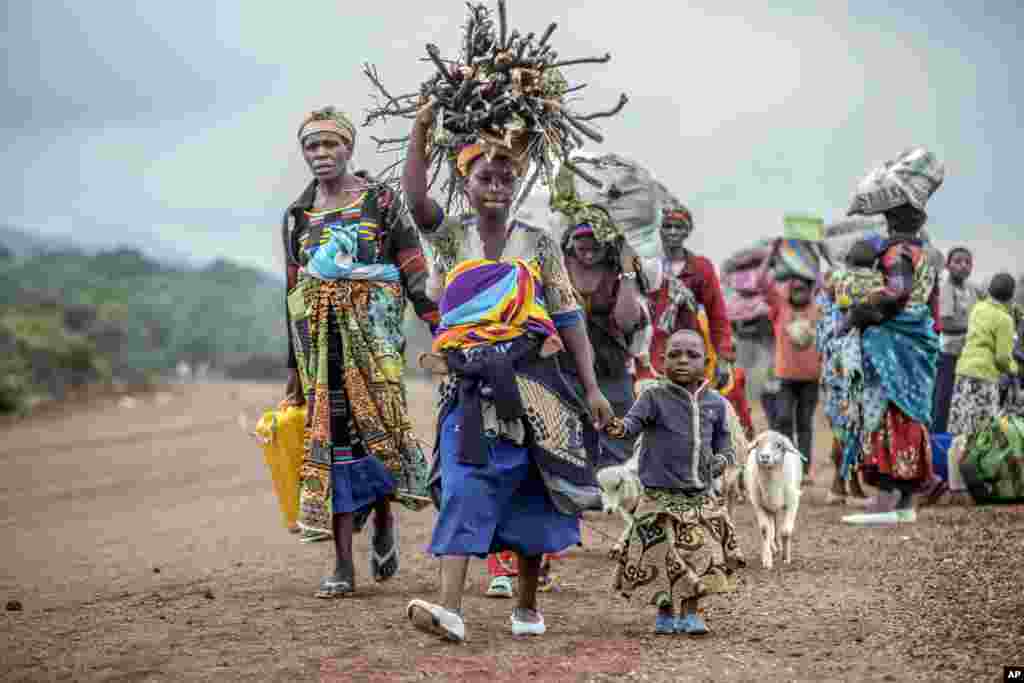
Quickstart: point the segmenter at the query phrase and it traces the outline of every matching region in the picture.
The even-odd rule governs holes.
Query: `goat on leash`
[[[610,555],[614,560],[621,553],[635,526],[635,514],[644,492],[644,488],[639,476],[638,454],[640,449],[636,449],[633,456],[626,462],[620,465],[605,467],[597,472],[597,480],[600,487],[603,510],[607,514],[618,513],[625,522],[623,531],[611,548]]]

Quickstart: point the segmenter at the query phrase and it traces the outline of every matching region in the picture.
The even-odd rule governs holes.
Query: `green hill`
[[[136,250],[124,248],[92,254],[73,249],[57,252],[21,251],[0,241],[0,287],[4,293],[0,317],[0,411],[16,410],[41,398],[61,398],[69,388],[91,383],[117,381],[135,383],[164,374],[182,360],[193,364],[206,363],[229,374],[233,365],[263,368],[269,379],[282,379],[286,344],[283,325],[283,283],[265,272],[220,260],[201,270],[160,264]]]

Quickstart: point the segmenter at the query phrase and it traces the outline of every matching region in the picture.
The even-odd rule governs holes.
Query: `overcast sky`
[[[586,152],[617,152],[643,161],[693,209],[698,224],[692,246],[718,261],[748,241],[778,233],[786,211],[814,211],[830,220],[841,216],[857,179],[872,166],[917,143],[931,148],[947,165],[946,182],[930,203],[930,229],[941,247],[963,242],[975,248],[980,273],[1015,267],[1024,238],[1020,217],[1021,79],[1024,51],[1016,35],[1024,13],[1013,1],[975,2],[793,2],[789,3],[717,2],[509,0],[511,24],[539,32],[552,19],[561,25],[553,40],[561,56],[614,53],[611,65],[576,67],[570,76],[590,82],[584,102],[602,108],[624,91],[632,100],[622,115],[603,126],[609,141]],[[7,87],[0,113],[4,150],[1,221],[49,236],[91,243],[125,242],[200,261],[224,257],[271,269],[281,264],[277,236],[280,213],[307,182],[294,134],[303,112],[330,102],[361,118],[371,89],[359,71],[362,61],[373,61],[394,91],[410,91],[431,72],[420,60],[427,42],[437,43],[446,54],[456,50],[465,6],[462,0],[274,3],[226,1],[62,2],[5,2],[2,51]],[[386,164],[367,138],[397,129],[363,129],[356,158],[371,171]]]

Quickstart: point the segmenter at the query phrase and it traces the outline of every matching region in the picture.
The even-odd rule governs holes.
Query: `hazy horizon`
[[[1022,109],[1009,67],[1024,57],[1016,32],[1024,12],[1010,3],[939,4],[918,10],[870,0],[852,5],[791,2],[785,8],[747,3],[671,6],[651,1],[630,4],[510,1],[511,24],[529,32],[559,22],[553,41],[562,55],[614,54],[611,64],[575,68],[572,80],[589,82],[582,107],[605,107],[625,91],[632,100],[622,115],[603,126],[609,143],[586,148],[587,153],[615,152],[640,160],[692,208],[698,225],[690,246],[718,262],[744,244],[780,232],[785,212],[811,211],[831,221],[841,217],[855,183],[869,168],[914,144],[927,145],[947,164],[946,182],[929,205],[930,231],[940,249],[963,243],[975,250],[978,277],[1016,267],[1023,236],[1012,189],[1024,148],[1018,129]],[[308,181],[293,135],[304,110],[330,103],[347,110],[361,123],[371,88],[359,71],[363,60],[376,63],[390,89],[409,92],[431,72],[420,60],[429,41],[448,53],[456,51],[465,5],[457,2],[415,7],[393,0],[374,3],[372,12],[346,14],[338,3],[312,0],[296,8],[238,2],[114,5],[41,2],[6,5],[7,98],[0,118],[7,154],[0,221],[56,241],[69,238],[84,244],[125,244],[199,263],[222,258],[279,271],[279,214]],[[385,127],[361,130],[356,156],[362,167],[379,170],[391,160],[376,154],[369,136],[400,133]]]

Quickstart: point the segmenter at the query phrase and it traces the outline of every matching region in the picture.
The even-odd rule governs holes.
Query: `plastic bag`
[[[977,503],[1007,503],[1024,501],[1024,419],[1014,416],[993,417],[986,425],[970,436],[968,440],[966,458],[961,464],[961,474],[968,489]]]
[[[628,158],[614,154],[597,157],[573,157],[573,164],[587,174],[600,182],[600,187],[595,186],[565,168],[561,169],[556,180],[555,194],[561,198],[569,197],[583,205],[599,207],[607,213],[616,229],[637,254],[643,259],[662,258],[662,250],[659,232],[663,207],[680,203],[648,168]],[[572,227],[570,218],[559,213],[548,222],[554,227],[560,242],[565,230]]]
[[[877,214],[908,203],[923,212],[930,197],[944,180],[944,165],[923,147],[916,147],[906,151],[893,160],[889,161],[867,174],[859,183],[847,215],[861,214],[866,215]]]

